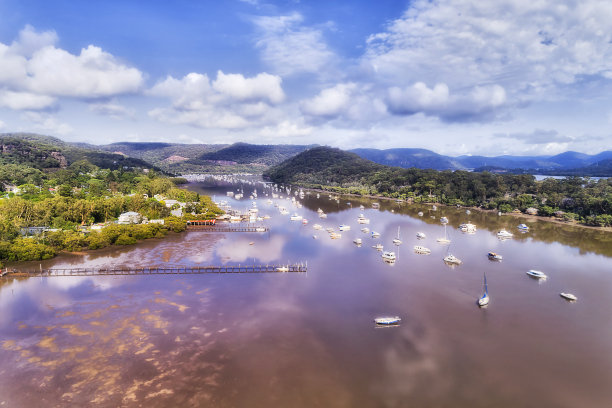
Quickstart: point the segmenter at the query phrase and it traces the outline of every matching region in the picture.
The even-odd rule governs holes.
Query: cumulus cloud
[[[270,114],[274,106],[283,101],[285,97],[282,87],[282,78],[265,73],[261,73],[251,78],[247,78],[240,74],[228,74],[218,71],[216,79],[212,83],[206,74],[191,73],[179,80],[170,76],[154,85],[148,92],[151,95],[168,98],[173,106],[169,108],[157,108],[150,111],[149,115],[158,120],[169,123],[184,124],[205,128],[214,128],[237,129],[248,127],[261,122]]]
[[[336,62],[336,58],[325,42],[322,31],[317,28],[302,26],[303,18],[298,12],[289,15],[277,16],[262,16],[253,18],[253,22],[258,30],[256,45],[261,51],[263,60],[275,72],[283,76],[287,76],[305,73],[320,73],[324,68],[328,70]]]
[[[16,110],[41,110],[52,106],[56,103],[56,98],[50,96],[37,94],[28,92],[15,92],[4,89],[0,89],[0,107],[4,107]]]
[[[565,135],[559,134],[559,132],[555,130],[549,130],[535,129],[534,131],[526,133],[519,132],[511,133],[503,133],[497,134],[494,136],[510,139],[519,140],[526,144],[549,144],[553,143],[557,144],[562,143],[568,143],[574,141],[574,138]]]
[[[74,129],[69,125],[60,121],[49,113],[28,111],[21,114],[21,118],[24,122],[29,123],[32,128],[55,134],[64,135],[71,133]]]
[[[309,126],[304,126],[295,122],[289,120],[285,120],[273,126],[267,126],[262,128],[259,133],[261,136],[273,138],[286,137],[298,137],[307,136],[313,133],[314,128]]]
[[[315,116],[332,117],[337,116],[348,108],[352,92],[356,89],[356,85],[352,82],[347,84],[339,84],[330,88],[324,89],[317,95],[311,99],[302,102],[301,107],[302,112],[306,114]]]
[[[466,112],[489,112],[491,108],[505,106],[498,101],[505,100],[511,104],[558,97],[557,89],[580,81],[588,75],[611,79],[612,51],[610,45],[612,26],[612,3],[596,0],[574,1],[560,3],[554,0],[501,0],[493,2],[475,2],[468,0],[450,0],[442,2],[419,0],[412,4],[402,17],[390,23],[385,31],[371,36],[367,39],[367,49],[362,59],[362,66],[380,82],[403,89],[403,97],[395,89],[389,97],[390,111],[400,113],[419,110],[451,120],[454,112],[445,113],[445,109],[456,110],[458,104],[440,104],[432,98],[444,98],[444,88],[407,89],[417,83],[432,84],[441,83],[449,88],[449,98],[474,103]],[[461,114],[456,117],[461,121],[465,116]]]
[[[90,111],[100,115],[107,116],[111,117],[115,119],[128,118],[134,118],[134,111],[124,106],[111,102],[99,102],[97,103],[90,103],[88,107]]]
[[[43,109],[54,105],[59,97],[67,97],[87,100],[137,92],[144,82],[143,74],[137,69],[123,64],[112,55],[93,45],[83,48],[79,54],[75,55],[56,47],[57,35],[54,31],[38,32],[31,26],[26,26],[19,34],[18,38],[10,46],[0,43],[0,91],[2,95],[2,106],[17,110],[24,109]]]
[[[410,86],[404,88],[396,87],[390,88],[388,92],[387,105],[391,113],[402,115],[412,115],[418,113],[433,116],[437,116],[444,120],[451,121],[466,121],[478,119],[483,119],[505,104],[506,100],[505,90],[500,85],[482,86],[473,87],[470,91],[452,95],[447,85],[443,83],[438,83],[432,89],[420,81]]]

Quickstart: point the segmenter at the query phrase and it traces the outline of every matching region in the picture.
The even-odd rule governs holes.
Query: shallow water
[[[281,204],[311,221],[305,226],[279,214],[258,185],[260,214],[271,214],[269,234],[187,232],[125,248],[96,251],[84,256],[66,255],[26,267],[182,266],[308,262],[308,274],[270,274],[36,278],[0,281],[0,407],[69,406],[123,406],[308,407],[503,406],[608,407],[612,402],[612,238],[610,233],[473,211],[469,217],[460,208],[413,206],[382,200],[380,210],[371,209],[372,200],[342,198],[339,202],[307,195],[300,210],[285,199]],[[399,315],[403,320],[398,327],[376,328],[371,320],[378,315]],[[349,224],[341,239],[331,240],[326,232],[312,229],[315,222],[327,227]],[[373,246],[378,241],[399,255],[394,265],[385,264]],[[377,240],[361,232],[356,220],[361,212],[372,220],[368,227],[382,234]],[[491,303],[485,310],[476,306],[486,271]],[[479,227],[476,235],[462,234],[456,227],[469,219]],[[435,241],[445,233],[438,217],[447,216],[450,248]],[[220,196],[233,186],[197,186],[201,191]],[[543,270],[550,278],[540,283],[524,274],[529,269]],[[452,269],[441,260],[450,251],[464,261]],[[513,240],[499,241],[494,233],[503,227],[516,234]],[[485,255],[491,250],[503,255],[503,262],[490,262]],[[566,302],[558,294],[567,291],[579,296],[578,302]],[[414,254],[413,245],[430,247],[431,255]],[[236,201],[223,197],[237,207],[250,208],[251,200]],[[391,245],[399,225],[403,245]],[[525,221],[531,229],[522,235],[515,227]],[[330,215],[325,221],[316,217],[319,206]],[[361,248],[351,242],[356,236],[364,239]],[[427,239],[416,240],[416,231],[426,232]],[[243,185],[247,196],[253,186]]]

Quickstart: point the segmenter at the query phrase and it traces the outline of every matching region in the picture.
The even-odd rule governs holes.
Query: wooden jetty
[[[188,224],[186,227],[188,231],[194,231],[217,232],[265,232],[269,231],[269,227],[260,226],[238,225],[225,224],[207,225],[194,225]]]
[[[153,275],[173,275],[196,274],[236,274],[259,273],[303,273],[307,272],[307,264],[301,264],[269,265],[234,265],[212,266],[176,267],[159,267],[137,268],[84,268],[44,269],[28,271],[21,271],[9,272],[3,276],[55,277],[66,276],[98,276],[111,275],[130,276]]]

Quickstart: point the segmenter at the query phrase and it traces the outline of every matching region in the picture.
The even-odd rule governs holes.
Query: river
[[[270,203],[261,185],[210,182],[192,183],[191,188],[229,202],[233,208],[249,209],[253,200],[225,198],[226,191],[242,188],[247,196],[257,187],[259,215],[270,214],[268,233],[211,233],[192,231],[123,248],[109,248],[80,255],[62,255],[52,260],[27,264],[29,268],[179,266],[308,262],[308,272],[263,274],[67,277],[0,280],[0,407],[81,406],[342,407],[507,407],[610,407],[612,396],[612,233],[475,211],[468,215],[463,209],[400,204],[390,200],[380,201],[380,209],[372,209],[373,200],[342,196],[337,203],[326,195],[307,194],[298,209],[286,198],[273,201],[309,220],[307,225],[291,220]],[[376,327],[372,319],[381,315],[401,316],[401,323],[394,327]],[[396,263],[386,264],[372,245],[379,242],[397,254]],[[337,229],[341,223],[352,227],[332,241],[325,230],[315,231],[314,223]],[[376,240],[361,232],[357,219],[362,212],[371,222],[366,226],[382,235]],[[486,272],[490,301],[487,309],[476,306]],[[449,247],[435,241],[446,233],[439,217],[448,216]],[[464,234],[456,227],[469,220],[479,228],[475,234]],[[530,268],[544,271],[549,279],[540,282],[525,275]],[[441,260],[450,251],[464,262],[452,268]],[[501,241],[494,235],[501,227],[513,232],[515,238]],[[486,257],[488,250],[503,254],[503,262],[492,262]],[[579,301],[570,303],[559,296],[560,292],[574,292]],[[430,247],[431,255],[415,254],[413,245]],[[515,226],[526,221],[531,231],[521,235]],[[399,229],[402,245],[391,244]],[[319,207],[329,215],[325,220],[316,215]],[[417,230],[427,235],[422,241],[416,238]],[[351,241],[361,236],[361,248]]]

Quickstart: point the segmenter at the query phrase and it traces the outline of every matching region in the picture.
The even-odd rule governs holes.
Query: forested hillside
[[[293,184],[345,193],[365,195],[377,195],[407,200],[479,207],[507,212],[517,209],[524,212],[527,208],[536,208],[540,215],[551,216],[561,211],[567,220],[575,219],[590,225],[612,226],[612,179],[591,180],[578,177],[557,180],[550,178],[539,182],[531,175],[495,174],[489,172],[445,171],[426,170],[383,166],[358,157],[354,154],[327,147],[319,147],[304,152],[268,170],[264,175],[274,182]]]

